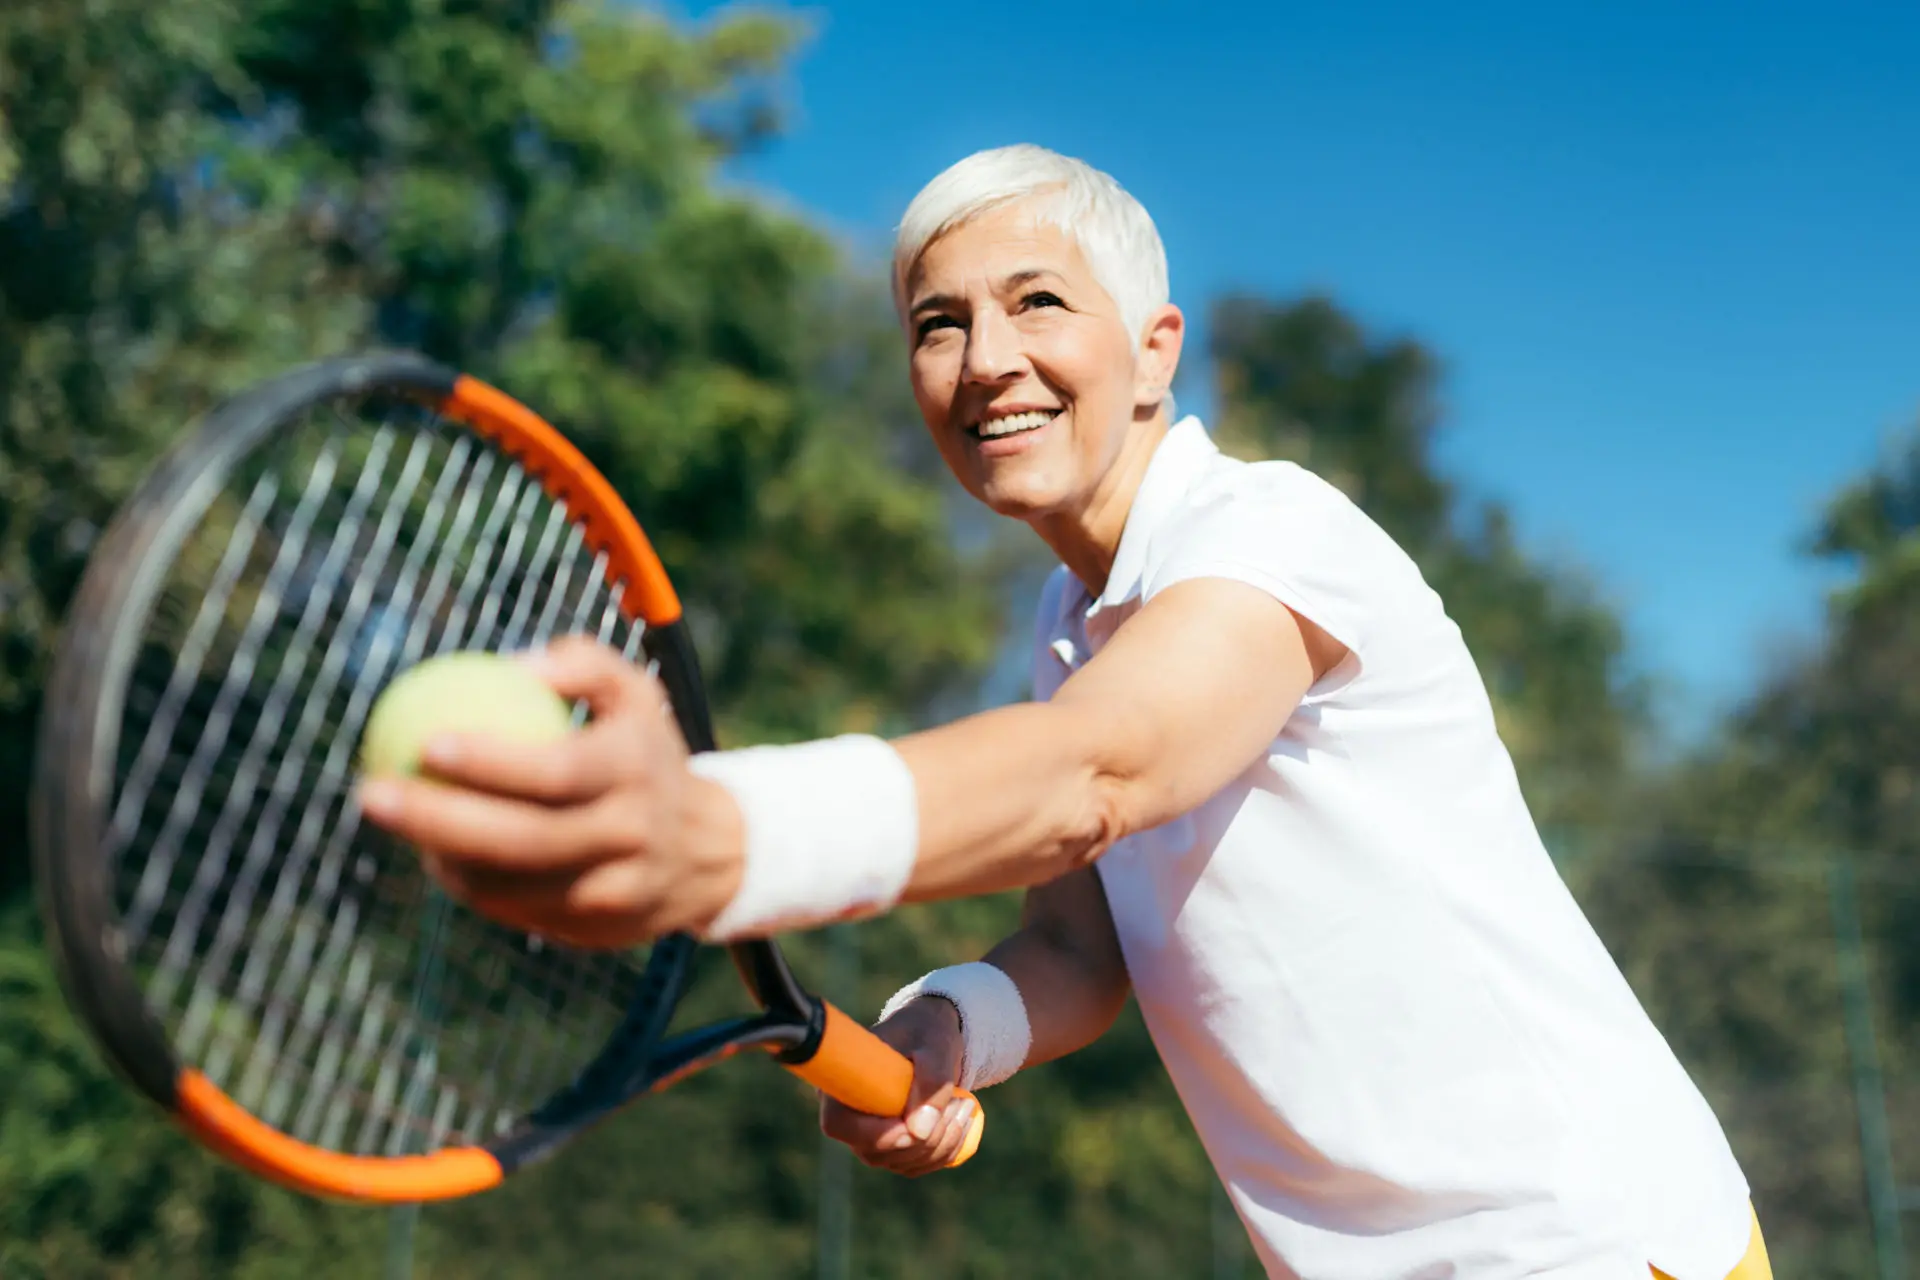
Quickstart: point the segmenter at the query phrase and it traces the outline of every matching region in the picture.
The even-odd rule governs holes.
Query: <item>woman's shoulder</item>
[[[1180,506],[1186,513],[1201,512],[1214,507],[1240,505],[1255,508],[1269,508],[1295,516],[1368,520],[1365,514],[1348,493],[1331,480],[1297,462],[1282,459],[1249,461],[1222,454],[1188,489]]]
[[[1289,461],[1244,462],[1223,457],[1192,480],[1156,530],[1143,570],[1144,594],[1150,597],[1181,581],[1199,577],[1231,577],[1265,589],[1358,654],[1364,651],[1391,666],[1393,654],[1429,652],[1454,642],[1442,605],[1412,557],[1339,486],[1308,468]]]
[[[1194,554],[1230,555],[1239,554],[1333,557],[1346,561],[1357,557],[1376,566],[1403,558],[1390,536],[1337,484],[1305,466],[1286,460],[1243,461],[1222,454],[1203,474],[1195,476],[1155,532],[1155,559]]]

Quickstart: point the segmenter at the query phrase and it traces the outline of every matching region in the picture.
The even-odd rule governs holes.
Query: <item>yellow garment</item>
[[[1765,1244],[1756,1215],[1754,1214],[1749,1248],[1745,1256],[1728,1276],[1726,1280],[1772,1280],[1772,1273]],[[1668,1274],[1656,1268],[1651,1268],[1653,1275],[1661,1280],[1673,1280]]]

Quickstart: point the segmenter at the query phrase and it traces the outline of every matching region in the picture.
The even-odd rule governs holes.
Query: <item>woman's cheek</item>
[[[923,348],[914,354],[910,364],[910,379],[916,400],[931,426],[947,421],[959,381],[951,358],[943,359],[940,352]]]

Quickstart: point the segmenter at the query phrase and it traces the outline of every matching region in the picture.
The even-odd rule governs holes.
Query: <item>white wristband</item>
[[[898,900],[911,876],[918,850],[918,801],[913,774],[889,743],[870,735],[850,735],[791,746],[760,747],[695,755],[689,769],[727,788],[738,805],[745,825],[745,866],[737,893],[705,932],[710,941],[730,941],[884,912]]]
[[[971,1091],[1001,1082],[1022,1069],[1031,1046],[1031,1029],[1024,1000],[1016,984],[1005,972],[988,962],[974,962],[933,971],[895,994],[882,1011],[881,1022],[918,997],[935,996],[951,1002],[959,1013],[964,1051],[957,1084]]]

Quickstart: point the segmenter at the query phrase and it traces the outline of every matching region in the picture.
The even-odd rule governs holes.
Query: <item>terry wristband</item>
[[[693,773],[726,787],[741,811],[745,828],[745,860],[739,890],[706,931],[707,940],[723,942],[875,914],[897,902],[911,876],[918,850],[918,801],[913,774],[889,743],[866,734],[788,745],[696,754],[688,764]]]
[[[1016,984],[1005,972],[988,962],[974,962],[933,971],[895,994],[885,1006],[880,1020],[884,1021],[917,997],[934,996],[947,1000],[958,1010],[963,1042],[963,1054],[958,1085],[966,1090],[976,1090],[1005,1080],[1021,1069],[1031,1046],[1031,1030],[1023,998]]]

